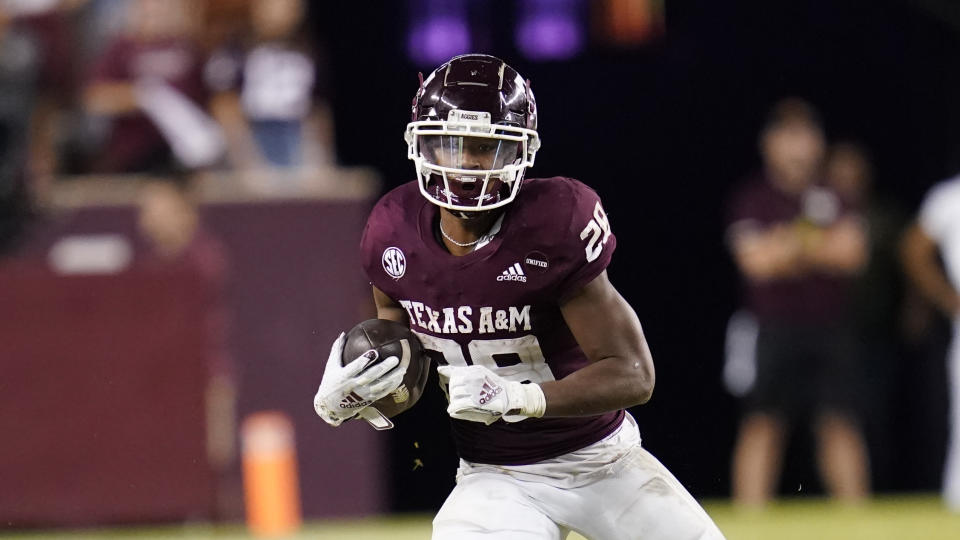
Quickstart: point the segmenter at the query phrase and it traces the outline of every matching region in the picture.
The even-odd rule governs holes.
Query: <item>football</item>
[[[401,385],[391,393],[371,404],[387,417],[391,418],[410,408],[419,400],[428,379],[430,364],[429,356],[424,354],[420,341],[407,326],[397,322],[383,319],[370,319],[360,323],[350,330],[345,337],[342,361],[345,365],[371,349],[377,350],[378,362],[390,356],[397,356],[403,362],[405,358],[410,360]]]

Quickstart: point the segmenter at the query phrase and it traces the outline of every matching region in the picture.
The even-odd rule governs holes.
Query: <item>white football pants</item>
[[[702,508],[665,467],[639,444],[639,433],[633,418],[628,415],[620,429],[606,439],[573,453],[533,465],[504,467],[461,462],[457,484],[433,521],[433,540],[562,540],[573,530],[592,540],[722,540],[723,536]]]
[[[956,511],[960,511],[960,320],[954,322],[954,332],[947,360],[949,392],[949,439],[945,464],[943,493],[945,501],[950,508]]]

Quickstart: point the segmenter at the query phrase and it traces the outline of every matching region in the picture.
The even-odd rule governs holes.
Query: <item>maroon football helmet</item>
[[[422,82],[413,100],[412,120],[407,126],[405,137],[408,147],[408,158],[414,161],[422,194],[435,204],[461,213],[491,210],[506,205],[516,197],[526,168],[532,166],[540,143],[537,131],[537,114],[535,100],[529,84],[515,70],[499,59],[488,55],[470,54],[455,57],[434,71]]]

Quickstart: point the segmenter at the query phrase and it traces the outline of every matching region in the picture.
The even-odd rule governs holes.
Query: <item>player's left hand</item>
[[[525,384],[504,379],[486,367],[478,365],[466,366],[447,366],[438,367],[439,376],[448,381],[448,395],[449,403],[447,411],[450,416],[458,419],[483,423],[488,425],[501,418],[508,422],[517,422],[530,417],[542,417],[546,407],[544,394],[539,385],[530,383]]]

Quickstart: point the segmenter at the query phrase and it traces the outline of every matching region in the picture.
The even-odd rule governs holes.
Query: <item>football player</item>
[[[433,521],[434,540],[507,539],[561,539],[572,529],[593,540],[716,539],[723,537],[709,517],[672,474],[641,446],[637,423],[624,409],[647,402],[654,387],[654,365],[636,313],[608,280],[606,270],[617,242],[597,193],[571,178],[524,179],[539,147],[536,103],[529,83],[499,58],[474,54],[455,57],[420,82],[405,136],[418,179],[385,194],[370,214],[361,244],[363,266],[372,284],[379,317],[409,324],[436,363],[449,400],[448,412],[460,460],[457,485]],[[373,401],[388,394],[398,383],[395,357],[359,374],[362,357],[341,368],[338,339],[314,403],[318,413],[333,426],[359,413],[336,405],[351,392]]]

